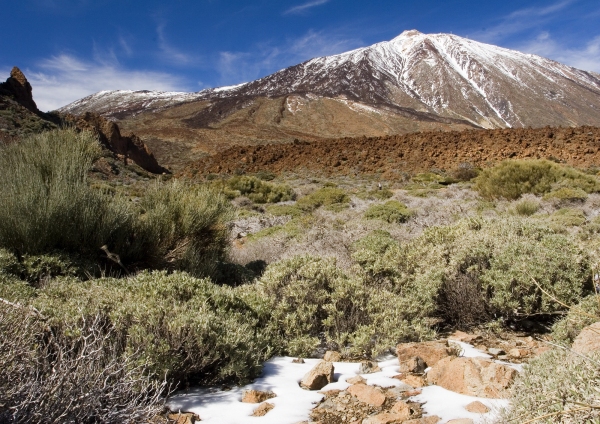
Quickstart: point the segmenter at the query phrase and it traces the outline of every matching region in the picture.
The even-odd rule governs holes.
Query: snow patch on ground
[[[299,383],[303,376],[318,363],[321,359],[306,359],[304,364],[293,363],[293,357],[275,357],[265,363],[262,375],[251,384],[229,390],[208,387],[192,389],[180,392],[169,399],[168,406],[172,411],[193,412],[200,416],[203,423],[211,424],[294,424],[308,419],[310,412],[323,397],[319,392],[301,389]],[[508,400],[479,398],[458,394],[436,386],[423,387],[421,394],[411,398],[411,400],[424,403],[423,408],[426,415],[437,415],[442,418],[442,424],[454,418],[471,418],[477,423],[487,422],[495,418],[499,409],[508,406]],[[404,386],[402,382],[391,377],[398,374],[399,368],[398,359],[394,356],[380,358],[378,364],[382,371],[369,374],[361,374],[368,384],[386,388]],[[241,403],[242,394],[245,389],[251,389],[276,392],[277,397],[267,400],[276,407],[261,418],[250,416],[258,404]],[[335,382],[324,387],[322,391],[337,389],[344,390],[351,386],[346,380],[359,374],[360,363],[334,362]],[[481,352],[468,343],[452,341],[462,348],[461,356],[491,358],[488,354]],[[464,410],[465,406],[477,399],[492,410],[486,414],[474,414]],[[521,366],[508,363],[519,371]]]

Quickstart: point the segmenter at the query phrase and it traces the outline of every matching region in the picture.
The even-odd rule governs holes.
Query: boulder
[[[334,374],[334,367],[332,363],[327,361],[321,361],[303,377],[300,383],[300,386],[305,389],[312,390],[320,390],[329,383],[333,382]]]
[[[489,412],[490,410],[486,405],[479,401],[475,401],[466,405],[465,409],[469,412],[475,413],[482,414]]]
[[[480,358],[448,357],[439,361],[428,373],[427,378],[429,383],[438,385],[446,389],[465,395],[488,398],[502,398],[506,396],[506,390],[512,383],[517,373],[515,369],[505,365],[496,363],[488,359]]]
[[[337,362],[341,361],[342,357],[340,353],[335,351],[327,351],[322,359],[329,362]]]
[[[409,343],[403,343],[398,345],[396,351],[400,365],[416,357],[420,357],[425,362],[427,366],[432,367],[440,360],[454,354],[454,350],[449,346],[447,341],[433,341],[429,342]]]
[[[420,357],[417,356],[410,358],[405,361],[400,362],[399,371],[403,373],[423,373],[427,366],[426,362]]]
[[[600,321],[593,324],[584,328],[576,338],[573,343],[572,350],[577,353],[585,355],[600,350]]]
[[[256,417],[260,417],[265,415],[276,406],[270,403],[265,402],[260,405],[253,411],[252,416]]]
[[[489,348],[488,351],[488,353],[494,356],[503,355],[505,354],[505,351],[503,349],[497,348]]]
[[[244,390],[242,397],[242,403],[260,403],[277,396],[274,392],[270,391],[248,390]]]
[[[385,402],[386,398],[382,390],[379,388],[362,384],[354,384],[347,389],[347,392],[354,396],[360,401],[376,407],[382,406]]]

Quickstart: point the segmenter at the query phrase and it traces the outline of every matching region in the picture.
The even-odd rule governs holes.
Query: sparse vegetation
[[[350,201],[349,197],[344,190],[334,187],[324,187],[317,190],[308,195],[301,198],[297,201],[297,207],[305,211],[312,211],[322,206],[331,211],[339,211],[347,208]]]
[[[247,382],[259,374],[263,361],[273,354],[308,356],[323,348],[336,349],[352,357],[372,357],[402,342],[434,338],[440,327],[467,328],[478,325],[500,331],[507,325],[527,318],[550,324],[557,313],[569,313],[554,325],[553,337],[566,344],[599,312],[592,285],[592,264],[599,260],[597,198],[600,185],[595,176],[549,161],[508,161],[480,172],[469,165],[448,176],[441,171],[418,174],[409,182],[367,192],[376,177],[358,183],[349,179],[283,179],[272,174],[240,175],[223,180],[216,176],[203,185],[161,179],[137,185],[90,181],[89,171],[101,153],[91,134],[58,129],[0,148],[0,298],[7,300],[0,310],[0,327],[7,328],[19,319],[24,332],[18,346],[8,340],[9,331],[2,331],[0,354],[17,367],[0,370],[0,405],[13,405],[26,392],[7,387],[18,375],[34,387],[31,393],[51,405],[64,405],[51,393],[55,379],[74,374],[60,399],[79,397],[85,400],[69,413],[81,421],[99,408],[141,420],[157,411],[165,377],[169,383]],[[557,383],[542,361],[532,363],[516,387],[521,389],[543,384],[554,394]],[[111,370],[119,406],[109,407],[92,382]],[[94,366],[81,366],[82,340],[90,340]],[[517,411],[540,406],[537,393],[517,404]],[[33,363],[58,370],[57,376],[42,373],[32,380]],[[584,363],[572,363],[573,384],[582,384]],[[233,244],[229,224],[237,207],[247,220],[238,219]],[[30,422],[44,412],[24,403]],[[66,352],[63,363],[48,354],[50,348]],[[0,419],[11,420],[8,409],[0,406]],[[53,345],[32,343],[47,338],[50,329]],[[550,364],[565,359],[554,354],[545,357]],[[143,396],[128,398],[135,386]],[[38,320],[31,306],[46,318]],[[588,398],[586,390],[574,400]],[[561,304],[542,293],[551,293]]]
[[[411,215],[411,211],[403,204],[397,201],[391,200],[383,204],[377,204],[370,206],[368,210],[365,213],[365,218],[370,219],[379,219],[391,223],[402,223],[407,221]]]
[[[600,183],[595,177],[565,166],[545,160],[510,160],[501,163],[492,168],[484,169],[475,180],[475,187],[483,197],[490,199],[503,198],[514,200],[526,193],[541,195],[549,193],[553,190],[558,190],[562,187],[567,187],[571,189],[578,189],[588,193],[600,191]]]

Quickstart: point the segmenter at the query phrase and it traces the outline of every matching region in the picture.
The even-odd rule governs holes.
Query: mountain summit
[[[576,69],[545,58],[478,42],[451,34],[425,34],[413,30],[404,32],[390,41],[336,55],[316,58],[282,70],[258,80],[235,86],[204,90],[197,93],[178,93],[115,91],[96,93],[61,109],[73,113],[94,111],[118,120],[126,121],[136,132],[162,129],[164,141],[171,136],[165,133],[164,118],[177,125],[179,135],[194,133],[195,140],[210,139],[200,150],[207,151],[219,150],[223,143],[248,143],[365,135],[374,136],[431,129],[489,128],[593,125],[600,126],[600,75]],[[217,135],[220,130],[227,132],[227,141]]]

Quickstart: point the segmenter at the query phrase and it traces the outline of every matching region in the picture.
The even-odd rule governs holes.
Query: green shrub
[[[0,149],[0,179],[4,182],[0,186],[0,246],[17,252],[36,254],[57,250],[80,253],[97,253],[100,246],[111,242],[127,228],[129,216],[126,205],[90,188],[87,183],[87,174],[100,152],[99,144],[92,134],[85,132],[77,133],[73,130],[54,130],[29,137],[21,142]]]
[[[360,277],[349,277],[336,267],[334,259],[305,256],[281,261],[269,266],[257,285],[257,289],[271,305],[272,319],[277,327],[284,344],[284,352],[293,355],[312,355],[316,348],[324,344],[329,348],[339,349],[352,356],[370,356],[386,351],[398,342],[431,338],[434,334],[426,318],[435,308],[427,308],[427,299],[431,294],[426,288],[417,290],[417,286],[411,286],[395,291],[388,290]]]
[[[588,193],[600,191],[600,184],[596,178],[574,169],[544,160],[508,160],[500,163],[492,168],[483,170],[475,180],[474,188],[485,198],[492,199],[502,197],[513,200],[526,193],[532,193],[538,195],[543,195],[561,187],[565,187],[573,189],[580,189]]]
[[[71,279],[56,279],[40,291],[33,304],[49,318],[49,324],[58,329],[76,326],[82,318],[100,314],[108,325],[114,329],[114,339],[125,344],[127,353],[140,352],[142,360],[151,364],[150,371],[156,375],[167,375],[170,381],[212,382],[233,379],[237,381],[248,381],[260,372],[262,364],[278,346],[277,341],[271,338],[268,328],[268,308],[259,297],[225,286],[218,286],[205,279],[197,279],[185,273],[177,272],[170,274],[155,272],[141,272],[133,277],[119,279],[107,278],[83,282]]]
[[[568,311],[567,315],[555,323],[552,328],[552,338],[559,343],[566,345],[571,345],[574,340],[583,328],[600,320],[600,300],[599,296],[594,294],[583,298],[578,304],[572,305]]]
[[[274,205],[267,208],[267,212],[272,215],[277,216],[288,216],[297,217],[302,216],[304,212],[295,205]]]
[[[135,224],[133,231],[135,236],[131,242],[123,247],[115,246],[115,250],[126,262],[141,263],[143,268],[184,270],[198,276],[205,276],[214,273],[218,262],[224,260],[229,243],[228,221],[233,217],[233,209],[225,197],[204,186],[192,186],[175,180],[167,183],[156,183],[149,188],[139,204],[141,214]]]
[[[247,197],[255,203],[274,203],[291,200],[295,200],[295,193],[288,185],[278,185],[266,182],[257,177],[247,176],[235,176],[226,181],[225,194],[230,198],[234,198],[242,195]]]
[[[566,304],[576,303],[590,286],[590,263],[586,254],[565,236],[556,234],[542,223],[517,217],[513,218],[465,220],[454,225],[427,229],[421,236],[404,245],[388,249],[385,254],[368,263],[366,269],[373,281],[394,292],[411,287],[429,293],[420,301],[429,309],[433,301],[438,314],[447,322],[468,325],[489,320],[493,317],[508,319],[543,313],[554,313],[565,308],[543,295],[534,281]]]
[[[390,198],[393,196],[393,192],[387,188],[383,187],[385,188],[371,190],[364,192],[359,192],[357,195],[359,198],[367,200],[385,200]]]
[[[530,216],[534,214],[538,211],[540,207],[540,203],[536,200],[524,199],[520,201],[515,205],[515,211],[518,215],[525,216]]]
[[[402,223],[407,221],[413,213],[402,203],[394,200],[390,200],[384,204],[379,204],[371,205],[364,214],[365,218],[370,219],[377,219],[385,221],[389,223]]]
[[[322,206],[323,206],[327,209],[334,211],[339,211],[348,207],[350,200],[349,196],[345,192],[345,191],[336,187],[331,187],[327,186],[317,190],[308,195],[301,198],[297,201],[297,207],[302,210],[310,212]]]
[[[586,221],[585,215],[582,211],[578,209],[566,208],[561,208],[552,215],[550,219],[553,225],[557,228],[566,227],[579,226],[583,225]]]
[[[581,408],[586,405],[597,405],[598,397],[598,388],[600,384],[600,368],[597,364],[600,359],[600,354],[596,353],[587,358],[572,354],[568,351],[552,350],[533,359],[524,367],[524,371],[519,374],[511,388],[510,407],[502,410],[497,423],[520,422],[536,422],[553,423],[564,422],[595,423],[600,420],[600,411],[596,408]]]
[[[588,195],[583,189],[579,188],[562,187],[552,191],[544,195],[544,200],[555,199],[562,201],[578,201],[582,202],[587,199]]]

